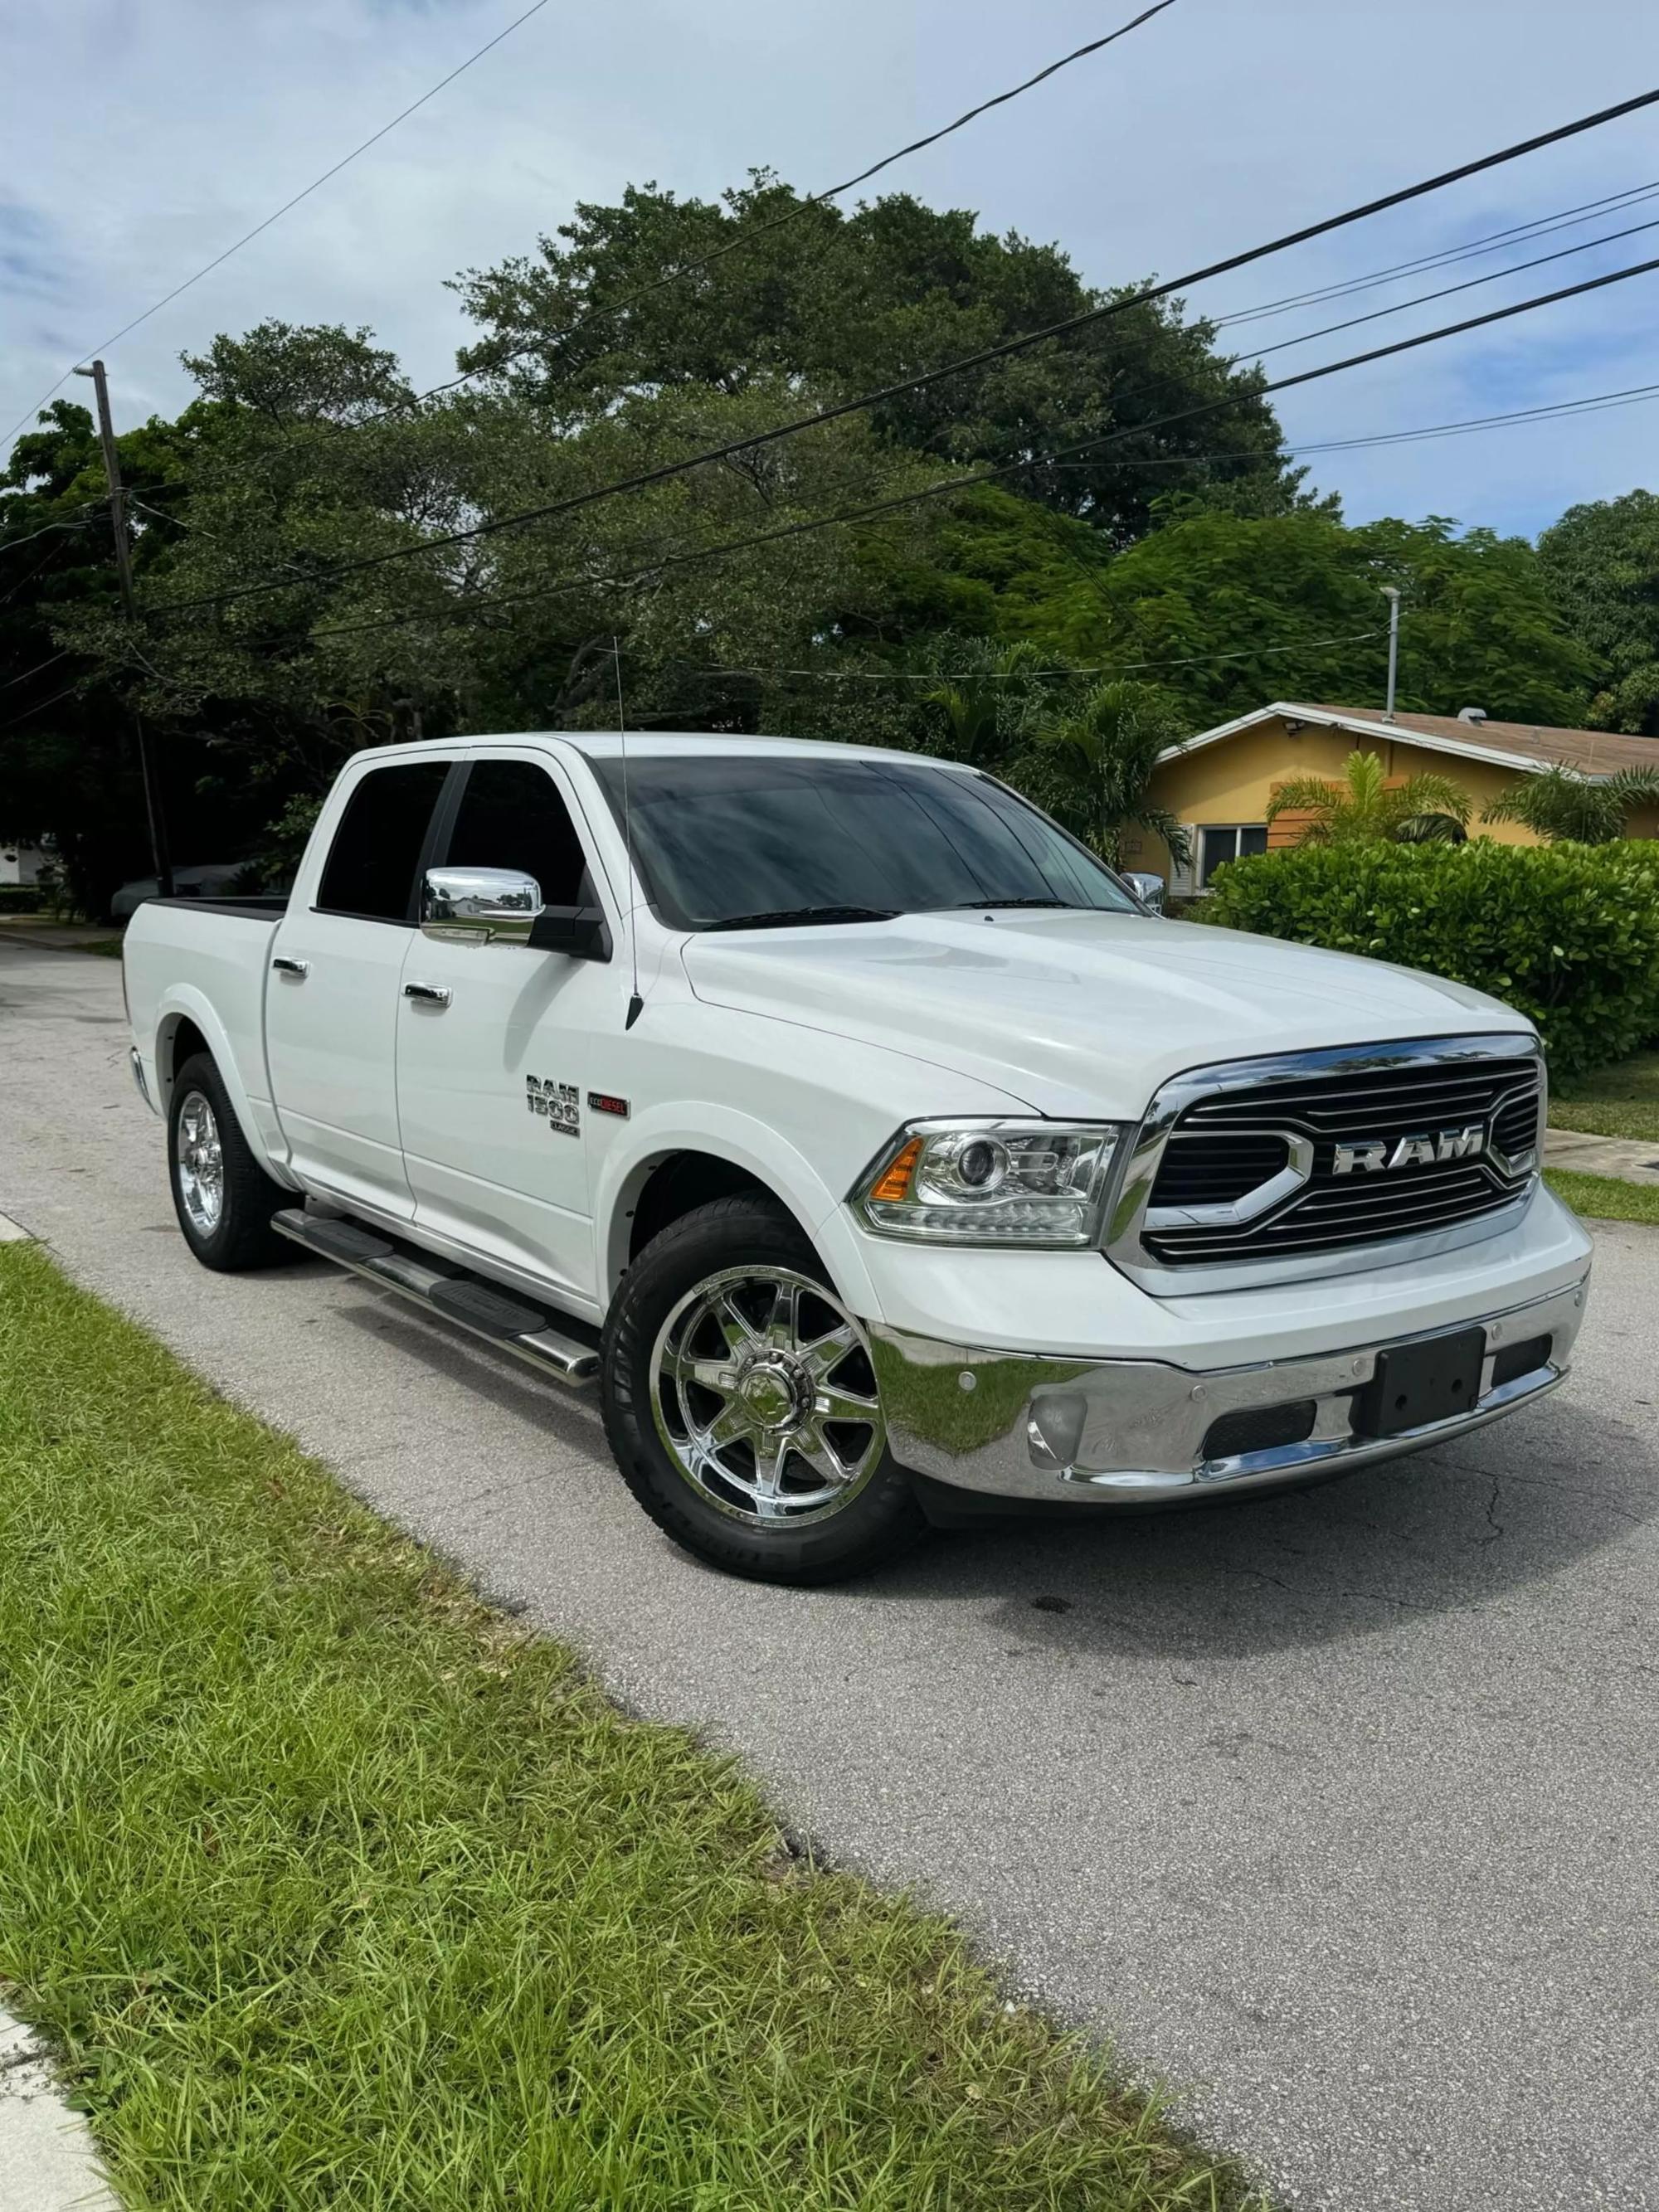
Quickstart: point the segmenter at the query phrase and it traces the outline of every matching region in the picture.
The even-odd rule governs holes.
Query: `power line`
[[[1376,434],[1364,438],[1328,441],[1288,448],[1294,453],[1335,451],[1459,434],[1523,422],[1559,418],[1659,398],[1659,383],[1571,400],[1404,431]]]
[[[1087,665],[1065,665],[1004,672],[965,670],[923,672],[893,670],[805,668],[679,661],[676,664],[698,673],[806,678],[822,680],[922,683],[939,684],[954,682],[1015,681],[1052,677],[1068,678],[1107,675],[1188,666],[1317,649],[1375,639],[1386,634],[1382,627],[1337,636],[1175,658]]]
[[[679,266],[613,301],[592,307],[564,330],[516,349],[504,356],[385,406],[354,424],[329,419],[326,427],[332,431],[365,427],[417,407],[487,373],[494,374],[541,344],[564,344],[590,323],[617,315],[661,289],[701,272],[734,251],[745,250],[760,239],[803,219],[811,209],[830,201],[906,158],[956,133],[984,114],[1023,95],[1066,68],[1113,45],[1176,3],[1176,0],[1156,0],[1156,3],[1110,33],[1079,46],[1018,83],[976,104],[951,122],[878,160],[849,179],[814,193],[767,222],[748,228],[706,255]]]
[[[83,361],[102,353],[228,259],[411,116],[548,4],[548,0],[533,0],[533,4],[405,108],[210,261],[82,356]],[[75,372],[72,367],[32,406],[6,435],[5,444],[24,428]]]
[[[47,523],[25,535],[14,538],[0,540],[0,552],[5,552],[30,543],[41,537],[53,532],[70,532],[86,527],[92,518],[86,518],[80,521],[54,521]],[[97,503],[107,507],[107,500]]]
[[[1563,258],[1593,251],[1596,247],[1659,228],[1659,217],[1517,264],[1511,264],[1454,285],[1397,302],[1278,343],[1248,355],[1250,361],[1261,361],[1273,354],[1348,329],[1495,282]]]
[[[1110,46],[1175,3],[1175,0],[1156,0],[1156,3],[1110,33],[1079,46],[1014,86],[976,104],[951,122],[882,157],[850,178],[806,197],[767,222],[748,227],[705,255],[682,264],[614,301],[592,307],[564,329],[523,344],[498,357],[385,406],[356,424],[328,421],[330,430],[364,427],[417,407],[480,376],[496,374],[542,345],[564,345],[591,323],[618,315],[664,289],[700,273],[732,252],[746,250],[759,240],[801,221],[812,209],[833,200],[902,160],[943,140],[995,108],[1013,100],[1074,64]]]
[[[1077,48],[1015,86],[975,105],[951,122],[883,157],[847,180],[819,191],[766,222],[745,228],[704,256],[675,268],[617,301],[593,307],[562,331],[526,343],[501,357],[464,372],[415,396],[416,405],[484,374],[495,374],[541,346],[566,343],[590,323],[615,316],[670,285],[701,272],[734,252],[747,249],[761,239],[801,220],[811,210],[836,198],[912,155],[933,145],[994,108],[1012,101],[1069,66],[1111,46],[1163,12],[1175,0],[1157,0],[1157,3],[1112,32]]]
[[[1659,179],[1550,214],[1352,279],[1332,283],[1206,320],[1215,331],[1288,312],[1297,307],[1364,293],[1397,276],[1474,258],[1504,243],[1548,235],[1598,212],[1638,204],[1659,196]],[[703,260],[685,264],[636,293],[598,309],[567,329],[536,343],[563,343],[589,319],[618,313],[651,291],[697,272],[709,264],[769,231],[794,221],[799,214],[915,150],[915,147],[902,149],[844,185],[828,188],[770,222],[732,240]],[[506,366],[532,348],[526,347],[461,376],[384,406],[349,422],[335,417],[322,418],[306,427],[335,434],[371,427],[453,388],[474,377]],[[929,145],[988,109],[1012,98],[1134,27],[1144,19],[1139,18],[1107,39],[1079,49],[1022,84],[984,103],[915,146]],[[242,481],[240,473],[228,479],[180,479],[147,487],[155,495],[173,490],[203,491],[220,489],[222,482]],[[1148,457],[1144,465],[1185,465],[1188,458],[1196,462],[1218,458],[1260,462],[1261,453],[1242,453],[1233,456]],[[1142,385],[1118,396],[1120,400],[1134,398],[1148,387]],[[89,501],[76,503],[105,506],[105,496],[100,494]],[[268,470],[280,455],[266,454],[263,465]],[[1318,446],[1282,449],[1300,452],[1326,450]],[[154,508],[148,510],[159,519],[179,521]],[[1337,325],[1307,336],[1316,337],[1347,325]],[[1401,307],[1419,304],[1430,295],[1401,304]],[[1510,264],[1510,272],[1535,264]]]
[[[0,690],[9,689],[30,679],[67,656],[70,649],[64,647],[43,661],[15,676],[5,679],[0,685]]]
[[[1217,398],[1128,429],[1093,434],[1048,456],[1028,456],[834,514],[810,517],[745,538],[660,557],[625,575],[575,577],[564,583],[541,586],[472,601],[467,617],[487,607],[515,604],[586,587],[624,587],[670,568],[777,544],[824,528],[872,520],[933,498],[954,495],[1024,470],[1051,465],[1076,453],[1163,428],[1208,416],[1243,402],[1322,379],[1659,270],[1659,257],[1656,258],[1428,331]],[[422,611],[313,629],[313,637],[356,634],[430,617]],[[158,613],[216,603],[205,599],[153,610]],[[279,582],[249,588],[257,591],[284,587]]]
[[[1659,90],[1653,90],[1316,222],[1176,278],[1124,295],[963,358],[773,427],[584,492],[408,545],[316,571],[313,581],[320,581],[495,535],[503,530],[570,513],[612,496],[672,479],[702,465],[763,448],[800,432],[876,408],[944,380],[1000,361],[1287,249],[1659,102]],[[149,611],[157,615],[218,605],[281,586],[264,582],[190,600],[161,603]]]
[[[1640,204],[1659,195],[1659,179],[1549,215],[1349,280],[1340,281],[1215,318],[1213,326],[1218,330],[1370,289],[1399,276],[1477,257],[1504,244],[1549,234],[1595,213]]]

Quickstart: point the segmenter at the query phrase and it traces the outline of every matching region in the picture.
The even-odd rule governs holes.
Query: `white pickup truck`
[[[1489,997],[1423,973],[1154,916],[1092,854],[994,779],[968,767],[851,745],[709,736],[558,734],[456,738],[361,753],[340,774],[287,902],[149,901],[128,930],[124,963],[138,1089],[166,1120],[171,1183],[182,1233],[205,1266],[240,1269],[304,1248],[477,1333],[565,1385],[599,1381],[609,1443],[639,1502],[678,1541],[731,1570],[778,1581],[826,1580],[884,1558],[927,1524],[1027,1504],[1078,1512],[1210,1498],[1309,1480],[1451,1437],[1544,1395],[1565,1375],[1586,1298],[1589,1242],[1540,1181],[1545,1071],[1527,1021]]]

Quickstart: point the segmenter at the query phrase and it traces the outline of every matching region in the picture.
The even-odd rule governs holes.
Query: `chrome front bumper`
[[[1547,1393],[1565,1378],[1586,1302],[1588,1275],[1565,1291],[1446,1329],[1401,1334],[1357,1347],[1311,1357],[1195,1371],[1158,1362],[1052,1358],[951,1345],[875,1325],[871,1331],[892,1452],[903,1466],[958,1488],[1014,1498],[1131,1505],[1290,1485],[1455,1437]],[[1356,1396],[1372,1378],[1382,1352],[1479,1328],[1487,1340],[1479,1398],[1471,1411],[1382,1438],[1355,1429]],[[1304,1440],[1206,1458],[1205,1442],[1218,1419],[1313,1401],[1316,1412]],[[1497,1382],[1493,1372],[1506,1347],[1550,1339],[1543,1363]]]

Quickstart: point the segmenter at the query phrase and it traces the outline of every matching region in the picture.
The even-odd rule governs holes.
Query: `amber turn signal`
[[[867,1194],[872,1200],[897,1203],[904,1201],[908,1195],[912,1179],[922,1150],[922,1138],[914,1137],[906,1144]]]

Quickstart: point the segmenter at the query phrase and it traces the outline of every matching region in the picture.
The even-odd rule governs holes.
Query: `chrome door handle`
[[[435,987],[419,982],[411,981],[403,984],[403,995],[406,998],[445,1007],[450,1004],[452,994],[448,988]]]
[[[308,975],[310,963],[307,961],[287,956],[275,956],[270,964],[275,970],[302,980]]]

